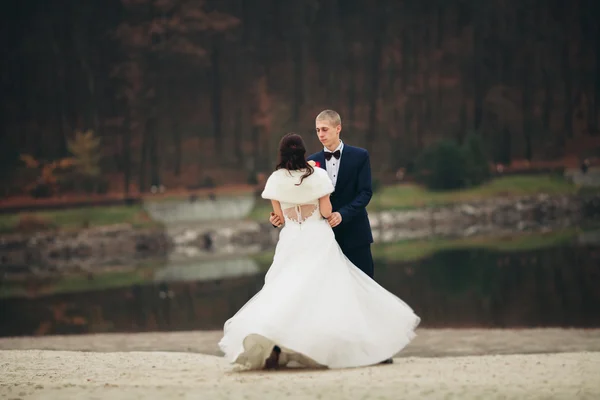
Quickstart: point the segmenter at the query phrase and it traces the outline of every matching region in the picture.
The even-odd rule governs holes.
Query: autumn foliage
[[[344,141],[370,150],[374,174],[383,178],[414,165],[417,155],[441,140],[451,140],[461,147],[470,133],[476,133],[485,147],[486,162],[509,164],[518,159],[532,163],[561,162],[566,157],[577,159],[600,153],[600,27],[600,2],[592,0],[521,1],[481,0],[382,0],[375,3],[365,0],[219,0],[65,0],[59,13],[42,0],[33,0],[8,7],[0,18],[9,39],[2,48],[3,94],[0,105],[6,137],[1,139],[2,176],[7,182],[15,179],[20,162],[14,154],[30,154],[37,160],[59,160],[70,156],[68,143],[77,132],[93,131],[99,140],[101,174],[112,192],[149,192],[153,185],[182,190],[204,187],[204,182],[239,184],[257,181],[258,176],[272,171],[278,139],[290,130],[304,135],[310,152],[320,148],[313,129],[315,114],[328,107],[342,114]]]

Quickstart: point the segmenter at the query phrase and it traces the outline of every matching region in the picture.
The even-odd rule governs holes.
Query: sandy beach
[[[409,357],[397,359],[395,364],[348,370],[321,370],[303,371],[291,369],[273,372],[236,372],[220,357],[199,354],[156,352],[102,353],[55,351],[19,350],[0,352],[0,396],[9,399],[214,399],[394,399],[477,399],[596,399],[600,397],[600,353],[577,353],[429,358]]]
[[[271,372],[239,372],[221,357],[200,352],[211,353],[220,332],[199,332],[116,334],[29,338],[3,338],[0,343],[0,399],[250,399],[440,399],[600,399],[600,338],[598,330],[421,330],[418,339],[396,358],[394,364],[343,370],[309,370],[287,369]]]

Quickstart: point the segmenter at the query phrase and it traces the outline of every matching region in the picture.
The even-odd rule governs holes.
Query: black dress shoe
[[[281,352],[281,350],[278,346],[274,346],[274,347],[271,354],[266,360],[265,365],[265,369],[277,369],[279,366],[279,356]]]
[[[379,363],[381,364],[393,364],[394,362],[392,358],[390,358],[385,360],[381,362]]]

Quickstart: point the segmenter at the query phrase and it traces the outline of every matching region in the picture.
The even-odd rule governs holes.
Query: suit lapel
[[[351,148],[344,143],[344,147],[342,151],[342,155],[339,161],[338,176],[336,184],[336,189],[343,187],[346,183],[351,162]]]

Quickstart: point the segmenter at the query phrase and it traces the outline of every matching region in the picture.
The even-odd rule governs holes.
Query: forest
[[[203,0],[24,0],[3,6],[2,27],[0,174],[5,195],[22,191],[23,154],[46,165],[69,156],[73,143],[92,131],[92,149],[108,191],[146,192],[152,184],[178,188],[254,182],[258,173],[268,173],[274,166],[279,138],[286,132],[302,133],[311,152],[321,150],[314,131],[314,116],[325,107],[337,110],[342,116],[342,140],[370,150],[373,173],[381,176],[409,166],[428,145],[446,138],[460,143],[469,135],[477,135],[484,144],[490,162],[559,160],[567,156],[581,157],[600,148],[600,2],[596,0]]]

